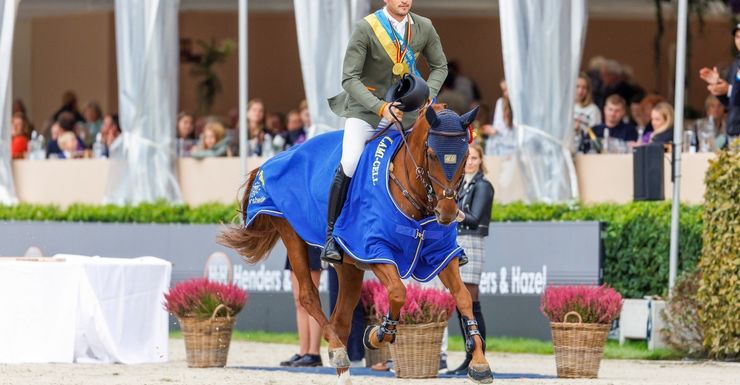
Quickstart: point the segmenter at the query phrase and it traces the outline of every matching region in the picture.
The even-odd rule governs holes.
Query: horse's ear
[[[476,106],[470,111],[461,116],[460,119],[461,124],[463,127],[467,127],[474,121],[479,110],[479,106]]]
[[[432,127],[436,126],[438,120],[437,115],[433,108],[428,107],[427,109],[426,107],[425,117],[431,128]]]

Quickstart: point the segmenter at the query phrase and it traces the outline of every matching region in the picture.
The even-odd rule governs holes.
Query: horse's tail
[[[234,250],[248,263],[255,264],[266,258],[269,252],[274,246],[278,240],[279,234],[277,230],[274,226],[271,217],[267,215],[258,215],[248,226],[234,225],[226,227],[217,238],[218,243]],[[247,180],[244,186],[244,194],[239,212],[241,213],[242,218],[245,218],[248,205],[250,192],[254,181],[260,169],[258,168],[249,173]]]

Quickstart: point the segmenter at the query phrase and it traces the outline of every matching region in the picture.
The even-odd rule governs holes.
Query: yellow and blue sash
[[[416,55],[408,44],[403,36],[399,36],[393,29],[383,10],[379,9],[378,11],[365,17],[365,19],[370,25],[378,39],[393,63],[396,63],[398,51],[405,52],[403,61],[405,61],[411,73],[421,76],[415,65],[415,61]],[[397,47],[393,40],[399,41],[400,47]],[[408,27],[411,28],[409,15]]]

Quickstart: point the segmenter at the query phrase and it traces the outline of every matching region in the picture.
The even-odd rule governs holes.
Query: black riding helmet
[[[414,111],[422,107],[429,97],[429,89],[424,79],[419,76],[411,74],[406,74],[388,89],[384,98],[385,101],[390,103],[399,102],[398,109],[404,112],[409,112]]]

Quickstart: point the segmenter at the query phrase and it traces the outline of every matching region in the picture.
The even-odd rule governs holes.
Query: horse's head
[[[480,107],[476,107],[461,116],[450,110],[445,109],[437,112],[431,107],[427,108],[424,116],[429,125],[426,141],[426,160],[429,179],[431,182],[427,188],[432,188],[435,202],[434,213],[439,223],[446,225],[455,220],[458,208],[456,203],[457,195],[463,180],[464,169],[468,153],[468,147],[471,133],[468,128],[475,118]]]

